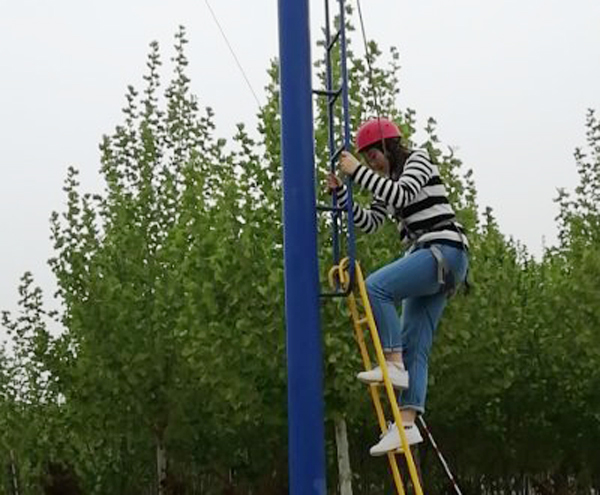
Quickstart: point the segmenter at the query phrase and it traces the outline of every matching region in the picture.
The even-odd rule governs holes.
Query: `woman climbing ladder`
[[[406,254],[370,275],[366,281],[369,298],[384,352],[389,376],[395,388],[404,389],[399,402],[408,443],[415,444],[423,441],[414,419],[425,411],[429,354],[438,323],[449,297],[465,279],[468,266],[468,242],[463,228],[458,222],[436,165],[432,163],[426,151],[405,149],[401,141],[402,137],[399,128],[390,120],[380,118],[364,122],[356,134],[356,148],[367,164],[361,164],[350,152],[342,152],[339,168],[362,188],[371,192],[374,198],[369,209],[353,204],[355,226],[368,233],[374,233],[389,215],[398,223],[401,239],[409,245]],[[393,425],[370,450],[371,455],[382,455],[400,448],[401,442],[397,426]],[[337,191],[339,206],[346,207],[348,191],[335,174],[329,174],[327,181],[328,189]],[[358,373],[358,379],[366,383],[383,383],[382,369],[376,368]],[[396,305],[402,302],[402,315],[398,316]]]

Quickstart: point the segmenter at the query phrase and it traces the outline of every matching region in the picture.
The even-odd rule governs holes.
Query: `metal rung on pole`
[[[341,213],[346,211],[346,208],[330,206],[328,205],[317,205],[317,207],[316,207],[318,211],[331,212],[337,212]]]
[[[318,89],[314,89],[312,90],[313,94],[314,94],[318,96],[335,96],[336,92],[337,91],[326,90]]]
[[[313,90],[313,94],[317,95],[318,96],[328,96],[329,98],[328,102],[327,102],[329,106],[333,105],[342,92],[342,88],[340,88],[336,90]]]

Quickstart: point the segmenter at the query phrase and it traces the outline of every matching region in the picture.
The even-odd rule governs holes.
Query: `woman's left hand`
[[[340,167],[343,172],[347,175],[353,175],[360,163],[350,152],[346,151],[342,151],[340,159]]]

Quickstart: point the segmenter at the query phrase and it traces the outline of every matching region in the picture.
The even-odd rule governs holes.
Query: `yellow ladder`
[[[413,456],[407,441],[395,392],[389,377],[379,336],[369,300],[363,275],[358,260],[355,265],[355,283],[351,291],[348,290],[350,282],[349,267],[349,258],[344,258],[339,265],[333,266],[329,273],[329,282],[333,289],[341,288],[348,293],[347,300],[353,323],[356,337],[364,365],[364,371],[372,369],[371,361],[365,339],[363,328],[366,324],[369,329],[372,343],[375,349],[377,361],[383,372],[384,386],[392,411],[393,417],[400,434],[402,449],[400,454],[405,456],[415,495],[422,495],[423,491]],[[377,384],[368,385],[382,433],[387,432],[387,425]],[[396,489],[399,495],[405,495],[405,489],[400,475],[395,452],[389,452],[387,456],[393,476]],[[359,313],[361,308],[363,314]]]

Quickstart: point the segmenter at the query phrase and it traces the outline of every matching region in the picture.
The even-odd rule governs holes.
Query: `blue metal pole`
[[[324,432],[324,412],[322,378],[322,357],[319,310],[319,280],[318,273],[313,119],[312,104],[309,10],[308,0],[279,0],[279,24],[282,152],[283,162],[285,293],[287,336],[289,451],[290,495],[326,495]]]

